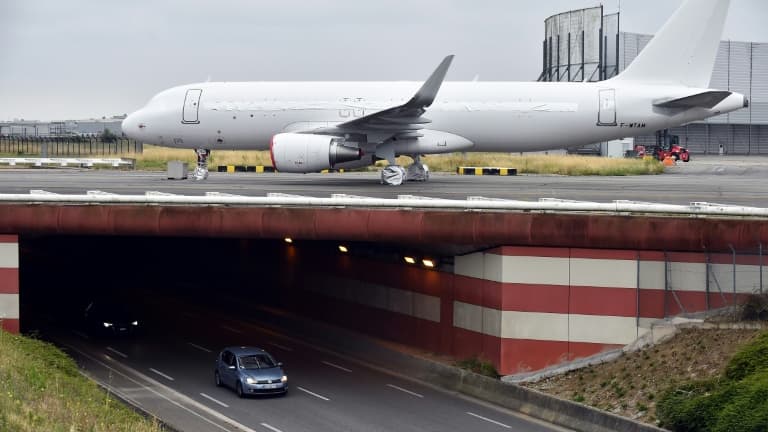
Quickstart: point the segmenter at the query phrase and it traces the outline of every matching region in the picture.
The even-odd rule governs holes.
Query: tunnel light
[[[407,256],[403,259],[409,264],[415,264],[416,260],[413,257]]]
[[[348,248],[347,247],[343,245],[339,245],[338,247],[339,251],[343,253],[347,253],[348,252]]]
[[[435,264],[433,260],[429,259],[423,259],[422,262],[424,266],[430,268],[434,268],[435,266]]]
[[[289,244],[293,243],[293,242],[292,238],[288,237],[284,238],[284,241]]]

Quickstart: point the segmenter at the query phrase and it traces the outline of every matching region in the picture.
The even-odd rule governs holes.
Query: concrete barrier
[[[457,167],[457,174],[462,175],[483,175],[506,176],[517,176],[517,168],[491,167]]]

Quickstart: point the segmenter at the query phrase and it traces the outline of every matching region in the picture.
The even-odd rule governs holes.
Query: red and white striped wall
[[[453,349],[458,356],[478,355],[494,362],[503,374],[531,371],[628,344],[647,331],[654,320],[684,312],[695,312],[730,304],[734,299],[733,269],[737,269],[736,296],[756,292],[759,287],[759,264],[754,257],[738,257],[734,268],[732,255],[710,255],[708,264],[706,254],[669,254],[620,250],[596,250],[561,248],[502,247],[485,252],[456,257],[455,266],[453,325],[456,330]]]
[[[531,371],[629,344],[648,331],[653,321],[666,317],[722,307],[760,288],[760,263],[758,257],[740,256],[725,255],[698,253],[665,253],[651,251],[518,247],[502,247],[455,258],[454,274],[404,264],[344,255],[302,255],[298,249],[287,255],[285,267],[278,273],[285,276],[282,283],[293,296],[298,311],[306,315],[415,347],[420,350],[449,355],[459,359],[479,357],[494,363],[501,374],[510,374]],[[768,258],[762,263],[768,271]],[[734,269],[737,289],[734,293]]]
[[[14,235],[0,235],[0,325],[3,330],[15,333],[19,333],[19,257],[18,236]]]

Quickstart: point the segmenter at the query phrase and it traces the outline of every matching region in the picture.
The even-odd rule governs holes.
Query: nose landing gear
[[[204,149],[200,148],[195,150],[197,157],[197,165],[193,175],[195,180],[202,180],[207,179],[209,171],[208,168],[208,159],[210,155],[210,149]]]

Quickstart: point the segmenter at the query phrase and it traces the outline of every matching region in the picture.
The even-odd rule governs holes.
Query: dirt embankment
[[[666,389],[691,379],[705,379],[721,374],[734,353],[757,336],[761,330],[701,329],[684,329],[671,339],[661,344],[639,352],[626,354],[612,362],[585,368],[525,386],[651,424],[656,424],[656,401]]]

